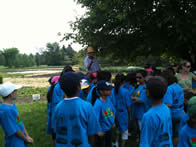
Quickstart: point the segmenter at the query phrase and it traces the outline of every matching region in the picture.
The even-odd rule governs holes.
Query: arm
[[[26,137],[21,130],[18,130],[15,134],[22,139],[27,143],[33,143],[32,140]]]
[[[29,143],[33,144],[34,142],[33,139],[29,135],[25,127],[25,126],[24,126],[25,135],[28,141],[29,140]],[[24,124],[23,124],[24,125]]]

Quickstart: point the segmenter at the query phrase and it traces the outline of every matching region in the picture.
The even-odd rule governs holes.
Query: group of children
[[[90,146],[103,147],[108,147],[117,146],[125,147],[130,135],[133,135],[136,129],[136,137],[141,147],[161,147],[165,146],[192,147],[196,146],[196,97],[191,98],[186,109],[184,107],[184,95],[183,90],[178,84],[176,80],[175,75],[168,71],[153,75],[147,75],[146,70],[140,70],[134,73],[129,73],[125,76],[122,72],[117,74],[112,85],[111,82],[112,76],[110,72],[106,71],[99,71],[96,73],[90,73],[85,75],[80,72],[74,72],[71,67],[65,67],[60,76],[51,77],[49,81],[51,85],[48,90],[47,97],[47,114],[48,118],[47,127],[47,134],[52,134],[53,146],[75,146],[86,147]],[[9,88],[3,85],[0,86],[0,95],[3,96],[4,103],[0,105],[0,122],[6,135],[5,145],[11,143],[9,139],[13,137],[18,139],[23,142],[24,146],[28,143],[33,143],[33,139],[28,134],[18,115],[16,107],[9,101],[17,95],[15,93],[18,87],[13,88],[9,93],[3,94],[4,90]],[[115,142],[112,144],[112,134],[116,134]],[[186,113],[184,110],[188,110]],[[18,122],[20,120],[20,126]]]

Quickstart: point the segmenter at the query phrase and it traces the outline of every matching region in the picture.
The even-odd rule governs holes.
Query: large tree
[[[75,33],[67,34],[65,35],[65,39],[74,39],[74,41],[87,45],[91,45],[102,54],[109,53],[114,55],[114,57],[122,57],[130,60],[139,55],[149,55],[158,56],[164,53],[169,55],[188,59],[194,62],[196,53],[196,0],[76,0],[76,2],[82,4],[82,6],[87,8],[86,14],[75,21],[71,25]]]

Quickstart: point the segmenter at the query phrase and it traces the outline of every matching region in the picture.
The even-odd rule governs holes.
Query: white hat
[[[13,91],[17,89],[22,88],[22,86],[20,85],[16,85],[10,82],[6,82],[6,83],[0,85],[0,96],[5,97],[12,93]]]
[[[80,83],[81,84],[81,88],[82,90],[88,88],[90,85],[88,81],[89,80],[83,79],[82,79]]]

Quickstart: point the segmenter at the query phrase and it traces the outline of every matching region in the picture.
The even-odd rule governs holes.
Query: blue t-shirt
[[[99,121],[101,128],[102,132],[105,132],[111,129],[114,123],[114,118],[116,110],[115,109],[110,99],[107,98],[107,100],[105,102],[99,98],[98,98],[95,103],[93,107],[94,107],[94,110],[96,114],[97,120]]]
[[[92,106],[90,103],[83,100],[78,97],[74,97],[76,98],[67,98],[59,103],[56,108],[55,110],[55,114],[53,119],[55,126],[54,128],[56,133],[56,146],[59,147],[70,146],[86,147],[90,147],[90,145],[88,141],[88,136],[90,136],[95,134],[101,130],[99,124],[97,120]]]
[[[127,89],[123,88],[119,88],[118,93],[119,94],[116,94],[114,89],[113,88],[112,95],[114,95],[114,97],[116,101],[116,107],[115,105],[116,111],[116,116],[115,114],[117,128],[122,132],[128,129],[128,121],[129,117],[128,112],[128,107],[130,107],[132,103],[133,103],[129,94],[129,91]]]
[[[88,95],[87,93],[86,93],[82,90],[81,89],[78,95],[81,99],[86,100]]]
[[[131,109],[132,113],[132,115],[131,115],[133,120],[137,119],[138,120],[142,120],[143,115],[151,106],[151,100],[147,97],[146,92],[146,85],[140,85],[135,91],[133,95],[131,96],[136,97],[138,97],[139,100],[143,102],[144,103],[135,103],[133,104]]]
[[[189,116],[187,112],[182,118],[180,122],[180,126],[179,130],[181,130],[181,128],[184,128],[182,127],[186,125],[188,120],[189,120],[190,117]]]
[[[190,127],[186,124],[180,131],[179,138],[179,142],[178,147],[195,147],[196,145],[196,128],[192,128]]]
[[[183,114],[184,106],[184,93],[182,88],[179,84],[175,83],[177,84],[173,84],[169,86],[168,87],[167,91],[163,99],[163,103],[170,104],[173,106],[170,108],[172,117],[172,119],[181,119],[183,117],[184,113]]]
[[[63,100],[66,96],[62,89],[61,88],[59,83],[57,83],[54,88],[52,99],[50,108],[51,108],[50,112],[51,110],[51,118],[55,117],[54,116],[53,117],[55,109],[58,103]],[[54,125],[52,120],[51,123],[51,127],[52,133],[54,129]]]
[[[5,141],[4,143],[5,147],[26,147],[24,140],[17,136],[15,133],[20,130],[25,134],[24,127],[23,123],[18,113],[18,111],[15,105],[16,104],[12,104],[12,107],[11,105],[1,104],[0,107],[0,125],[3,129],[5,134]]]
[[[143,117],[142,121],[141,130],[140,143],[140,147],[160,147],[165,146],[172,147],[172,124],[170,112],[169,108],[164,104],[160,105],[153,107],[146,112]]]
[[[126,88],[129,92],[130,97],[134,92],[135,91],[135,87],[131,85],[127,82],[126,81],[123,85],[123,88]]]

